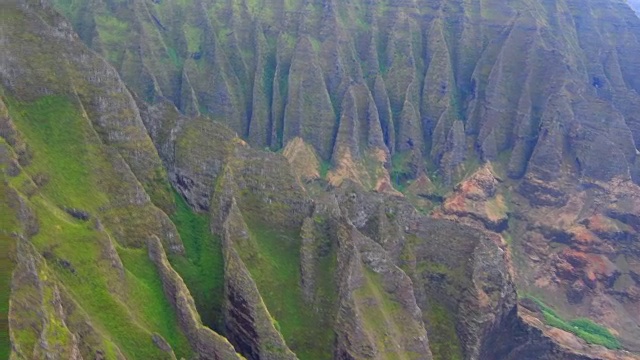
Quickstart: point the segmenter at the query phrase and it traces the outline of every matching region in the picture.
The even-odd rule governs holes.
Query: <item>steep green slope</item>
[[[162,358],[168,356],[151,342],[151,334],[158,333],[167,340],[178,356],[188,356],[191,352],[188,342],[178,327],[176,317],[162,290],[162,284],[144,250],[128,249],[113,243],[109,233],[101,230],[98,219],[88,222],[72,218],[64,209],[82,209],[89,214],[95,214],[110,201],[110,195],[97,189],[124,186],[119,182],[110,184],[105,181],[118,181],[107,154],[84,117],[69,99],[60,96],[44,98],[30,103],[9,102],[9,114],[32,151],[33,161],[23,169],[31,179],[39,175],[46,178],[46,184],[41,184],[39,193],[31,197],[30,202],[39,221],[39,234],[30,239],[33,244],[53,266],[50,273],[63,284],[99,329],[116,343],[128,358]],[[119,273],[107,259],[101,260],[109,246],[115,246],[123,266]],[[28,329],[16,333],[17,338],[27,337]],[[23,349],[34,348],[34,343],[20,343]]]
[[[405,328],[409,323],[398,322],[394,318],[406,319],[410,317],[405,311],[400,303],[391,299],[385,292],[382,286],[383,280],[373,271],[367,270],[364,276],[364,286],[356,291],[354,294],[355,301],[361,303],[363,307],[363,322],[372,335],[376,350],[380,353],[379,358],[388,360],[397,359],[409,360],[426,358],[426,354],[420,352],[407,350],[401,346],[404,334],[412,332],[409,328]]]
[[[186,249],[184,256],[176,255],[170,257],[171,263],[184,280],[193,295],[195,302],[204,324],[218,331],[223,331],[221,310],[223,297],[224,273],[220,237],[211,234],[208,217],[203,214],[194,213],[181,196],[176,194],[177,211],[172,217]]]
[[[223,251],[225,255],[226,301],[225,309],[227,316],[225,320],[228,335],[236,347],[249,358],[277,356],[287,356],[289,349],[300,359],[323,359],[332,358],[334,340],[334,317],[336,297],[336,285],[333,279],[335,272],[335,253],[323,255],[317,272],[322,275],[308,293],[303,290],[301,271],[305,265],[301,259],[302,245],[301,227],[303,218],[309,211],[310,201],[291,175],[286,159],[280,156],[250,149],[239,139],[227,139],[234,147],[215,186],[216,191],[212,200],[212,228],[223,235]],[[283,349],[280,337],[286,342],[287,349]]]
[[[3,69],[12,68],[20,71],[2,74],[0,92],[0,123],[3,149],[10,161],[3,168],[3,183],[10,197],[1,204],[19,215],[16,229],[2,223],[3,247],[13,245],[4,235],[11,234],[17,244],[17,267],[13,274],[9,322],[14,356],[18,358],[94,358],[171,359],[211,354],[227,359],[238,358],[230,344],[220,336],[202,326],[188,291],[180,278],[173,277],[157,250],[158,238],[177,261],[187,262],[179,234],[165,211],[175,213],[175,205],[165,171],[142,122],[133,98],[110,66],[79,43],[64,20],[45,4],[10,2],[1,4],[2,41],[12,54],[0,58]],[[3,277],[10,276],[7,260],[2,259]]]
[[[0,358],[9,358],[11,351],[11,343],[9,335],[9,303],[11,292],[11,276],[14,269],[14,262],[15,240],[11,233],[17,226],[17,217],[15,211],[9,207],[9,200],[7,193],[9,187],[6,181],[4,174],[7,165],[8,165],[7,156],[9,152],[8,146],[3,139],[0,143],[0,150],[3,154],[0,163],[1,172],[0,183],[0,287]]]
[[[250,253],[242,255],[269,310],[288,345],[300,359],[332,359],[332,348],[325,345],[334,343],[334,334],[332,328],[333,321],[329,306],[336,300],[331,299],[333,284],[327,284],[318,290],[323,292],[326,297],[322,308],[316,310],[304,299],[302,289],[297,285],[301,283],[300,237],[299,233],[281,232],[260,221],[249,221],[249,229],[256,242],[258,258],[252,257]],[[331,274],[336,269],[328,266],[321,270]]]
[[[0,288],[2,291],[3,296],[1,300],[3,305],[0,309],[0,316],[3,318],[0,321],[0,357],[7,358],[9,357],[11,347],[10,346],[9,331],[8,316],[10,289],[10,275],[13,270],[13,266],[10,262],[9,255],[11,251],[10,246],[12,246],[13,239],[7,235],[0,235],[2,239],[2,245],[0,246],[0,250],[5,254],[0,261],[1,265],[1,269],[0,271],[2,279],[0,282]]]

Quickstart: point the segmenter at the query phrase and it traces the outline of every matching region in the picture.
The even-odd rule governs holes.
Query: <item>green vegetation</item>
[[[392,168],[390,174],[390,176],[395,188],[400,191],[403,192],[408,184],[407,181],[412,178],[412,173],[410,167],[410,152],[399,152],[394,154],[392,158]]]
[[[331,169],[331,163],[328,161],[322,160],[320,163],[320,171],[319,171],[321,179],[326,179],[326,177],[328,173]]]
[[[172,346],[179,356],[190,354],[190,349],[186,340],[178,328],[176,317],[162,292],[160,281],[151,262],[144,250],[119,250],[126,269],[125,280],[119,277],[102,255],[108,239],[93,229],[93,225],[71,220],[68,215],[41,198],[35,198],[34,203],[40,223],[40,233],[31,239],[38,250],[49,252],[51,257],[58,264],[66,262],[71,265],[66,267],[57,265],[52,268],[57,279],[64,284],[79,304],[89,315],[95,326],[105,335],[113,339],[130,358],[146,359],[151,358],[162,358],[166,356],[154,346],[151,340],[151,333],[156,332],[162,335]],[[119,283],[124,286],[123,293],[116,292]]]
[[[34,160],[27,170],[33,179],[39,179],[40,184],[46,191],[49,198],[58,205],[90,210],[103,205],[107,202],[107,195],[97,191],[94,185],[96,180],[95,168],[108,166],[99,141],[89,141],[94,134],[87,121],[68,98],[61,96],[48,96],[28,104],[20,104],[11,100],[7,101],[12,117],[34,151]]]
[[[363,286],[354,292],[354,298],[361,308],[365,329],[375,342],[376,348],[380,353],[382,359],[419,359],[424,358],[422,354],[415,353],[402,348],[405,338],[416,336],[415,332],[416,328],[412,327],[411,315],[406,312],[400,303],[391,298],[387,292],[383,289],[381,276],[366,267],[364,274],[365,281]]]
[[[451,312],[447,310],[443,305],[434,302],[426,314],[428,319],[429,341],[434,360],[462,360],[463,356],[460,341],[457,335],[455,327],[455,319]]]
[[[498,178],[504,179],[508,178],[508,166],[510,159],[512,155],[512,151],[503,151],[498,154],[497,160],[492,162],[491,164],[493,168],[494,172]]]
[[[155,264],[150,260],[146,249],[131,249],[119,248],[118,252],[127,271],[126,278],[129,285],[128,299],[134,308],[142,310],[133,314],[138,322],[160,334],[171,344],[177,354],[190,354],[189,344],[180,329],[171,304],[165,299],[163,285],[156,271]]]
[[[130,184],[125,183],[114,169],[108,151],[97,138],[90,122],[70,99],[62,96],[48,96],[31,103],[21,103],[11,99],[7,101],[12,118],[33,152],[33,161],[24,169],[29,176],[40,179],[40,193],[32,196],[30,202],[38,217],[40,232],[30,240],[36,249],[45,255],[50,270],[49,281],[61,284],[87,315],[100,335],[115,342],[130,359],[162,359],[168,356],[154,345],[151,338],[153,333],[161,334],[173,348],[177,356],[189,357],[192,352],[186,338],[178,327],[176,315],[163,293],[160,279],[144,249],[130,249],[119,246],[111,239],[109,225],[105,223],[106,231],[99,230],[93,221],[84,222],[73,218],[63,211],[64,207],[80,208],[97,217],[101,208],[124,195]],[[116,247],[125,267],[124,278],[105,255],[109,251],[110,241]],[[27,341],[36,341],[31,328],[19,330],[16,336]],[[146,208],[141,207],[136,221],[144,221]],[[23,348],[33,348],[33,344],[23,343]],[[123,219],[119,226],[132,225]],[[47,336],[63,336],[61,331]]]
[[[574,334],[591,344],[601,345],[611,349],[621,349],[622,347],[618,339],[606,328],[586,318],[579,318],[567,321],[557,314],[555,311],[540,300],[532,296],[527,297],[535,302],[540,308],[548,325],[555,327]]]
[[[10,345],[8,319],[8,311],[10,291],[11,276],[13,269],[13,264],[10,258],[15,240],[8,234],[15,226],[15,215],[13,210],[9,208],[4,179],[2,175],[2,169],[0,169],[0,359],[8,359],[10,352]]]
[[[167,47],[167,53],[172,64],[176,67],[181,67],[182,63],[183,60],[180,57],[174,48],[169,47],[168,49]]]
[[[329,275],[320,278],[318,282],[319,289],[318,297],[324,301],[323,310],[319,310],[304,301],[300,285],[300,239],[298,233],[278,231],[274,228],[258,221],[248,221],[248,225],[258,247],[258,256],[245,263],[257,285],[270,313],[279,325],[282,334],[288,346],[301,359],[332,359],[332,348],[326,344],[334,344],[334,334],[332,326],[332,317],[326,315],[332,313],[329,307],[335,302],[336,294],[334,293],[335,285]],[[335,254],[332,253],[319,262],[318,274],[333,274],[335,267]]]
[[[109,61],[113,63],[120,63],[122,56],[121,43],[129,38],[129,24],[113,16],[103,15],[99,15],[95,17],[96,27],[102,45],[106,53],[106,56]]]
[[[185,249],[185,256],[177,255],[170,255],[169,259],[172,265],[184,280],[193,297],[204,324],[219,332],[223,331],[221,311],[224,287],[224,265],[220,238],[212,234],[209,227],[209,217],[204,214],[196,214],[179,194],[174,191],[177,208],[175,215],[170,216],[176,226],[183,242]]]
[[[53,2],[54,6],[58,9],[57,10],[67,17],[71,17],[71,15],[74,15],[74,12],[72,11],[74,7],[74,1],[72,0],[60,0]]]
[[[508,246],[511,247],[513,246],[513,238],[510,232],[506,231],[505,230],[502,234],[503,237]]]
[[[429,344],[434,360],[459,360],[463,359],[462,347],[456,330],[455,315],[446,305],[448,299],[459,299],[462,291],[470,285],[469,280],[465,275],[466,269],[461,266],[449,266],[434,259],[430,261],[426,259],[417,262],[415,269],[408,265],[415,261],[418,250],[415,245],[421,241],[416,235],[407,235],[405,246],[401,254],[402,263],[401,268],[412,277],[426,279],[432,275],[436,275],[443,279],[439,289],[435,288],[427,294],[427,306],[423,310],[429,338]],[[432,244],[437,248],[439,243]],[[456,248],[450,251],[458,251]]]
[[[8,310],[10,290],[10,286],[12,267],[8,257],[9,249],[9,243],[13,241],[13,239],[7,235],[0,233],[0,316],[0,358],[5,359],[9,358],[10,346],[8,322]]]
[[[202,28],[189,25],[184,25],[184,33],[187,44],[187,51],[191,54],[198,52],[202,50],[202,44],[203,32]]]

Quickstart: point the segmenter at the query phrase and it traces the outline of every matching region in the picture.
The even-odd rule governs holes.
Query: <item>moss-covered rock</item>
[[[254,261],[256,256],[259,256],[256,244],[252,242],[247,225],[246,225],[234,199],[233,200],[224,224],[223,247],[225,259],[225,325],[229,338],[240,352],[250,359],[297,359],[294,353],[287,347],[274,319],[270,315],[251,276],[242,259],[243,257],[248,261]],[[242,258],[239,253],[243,254]]]

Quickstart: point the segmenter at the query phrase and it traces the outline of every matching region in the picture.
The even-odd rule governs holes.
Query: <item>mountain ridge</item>
[[[0,42],[11,50],[0,58],[0,120],[3,210],[2,246],[16,244],[8,263],[15,267],[9,311],[11,358],[296,358],[633,359],[637,350],[638,263],[636,158],[637,86],[633,78],[639,21],[621,1],[518,2],[507,8],[490,2],[386,3],[239,2],[53,1],[69,23],[46,2],[12,0],[2,6]],[[585,316],[595,318],[580,332],[561,323]],[[607,24],[619,25],[615,38]]]
[[[601,87],[616,87],[598,68],[588,69],[585,62],[600,63],[595,59],[589,59],[589,41],[580,39],[572,28],[576,20],[562,20],[543,8],[514,4],[502,10],[492,9],[495,15],[487,21],[493,28],[473,25],[489,37],[498,28],[505,43],[493,45],[482,39],[463,50],[477,55],[473,57],[459,57],[455,42],[445,39],[457,31],[466,34],[473,30],[464,22],[480,15],[469,5],[464,18],[451,11],[449,17],[438,15],[453,5],[446,2],[421,7],[412,1],[390,9],[388,17],[382,18],[377,5],[365,9],[364,14],[353,13],[357,3],[325,4],[321,17],[295,19],[275,30],[268,13],[264,15],[257,9],[268,8],[279,14],[278,4],[265,4],[259,8],[251,8],[244,2],[228,7],[202,2],[194,3],[191,8],[202,8],[213,38],[189,36],[180,29],[163,26],[165,6],[178,13],[189,13],[189,9],[171,3],[147,5],[140,2],[127,12],[135,14],[139,6],[145,8],[136,21],[156,27],[141,34],[143,46],[156,46],[164,56],[147,60],[126,50],[115,49],[124,56],[138,56],[137,65],[148,69],[130,74],[120,61],[115,64],[136,92],[151,100],[155,94],[167,97],[184,110],[182,104],[203,103],[191,111],[215,107],[215,112],[209,114],[226,122],[243,137],[262,139],[253,145],[283,147],[292,138],[299,135],[313,146],[323,159],[328,160],[340,145],[336,136],[340,121],[340,112],[350,83],[367,84],[367,91],[376,99],[375,108],[388,106],[391,114],[378,110],[386,146],[391,152],[408,150],[414,141],[426,160],[450,172],[461,163],[460,155],[473,156],[462,144],[451,144],[456,116],[465,122],[464,132],[476,138],[474,145],[482,158],[493,159],[505,149],[513,149],[520,157],[512,156],[511,175],[520,177],[533,151],[529,138],[538,136],[536,125],[544,113],[533,114],[534,120],[523,119],[521,134],[516,133],[509,119],[515,112],[530,114],[533,107],[545,108],[545,96],[559,96],[564,86],[584,88],[585,96]],[[575,84],[535,85],[542,75],[541,70],[531,69],[532,75],[520,71],[521,79],[503,78],[525,64],[527,51],[535,57],[529,63],[569,63],[573,68],[552,67],[560,73],[544,75],[565,82],[572,78]],[[215,74],[211,80],[221,97],[216,97],[199,88],[195,79],[208,74]],[[267,28],[283,40],[269,46],[254,32]],[[327,89],[327,94],[320,91],[307,91],[314,99],[299,103],[296,86]],[[194,65],[203,59],[211,59],[211,68],[196,76]],[[369,25],[362,30],[344,25],[344,16],[356,23],[366,20]],[[556,10],[569,14],[580,11],[570,2],[564,2]],[[525,82],[525,93],[495,86]],[[373,124],[361,123],[358,137],[366,139],[363,129],[378,127],[376,119]],[[197,96],[191,100],[179,99],[175,91],[162,90],[182,87],[181,94]],[[100,25],[97,21],[93,40],[84,40],[93,45],[100,40]],[[574,149],[584,164],[593,155],[581,153],[578,143]],[[549,28],[566,27],[561,36],[549,35]],[[422,17],[433,21],[418,25],[412,17],[423,13]],[[381,94],[375,94],[373,80],[383,80],[386,86],[379,86]],[[445,21],[467,28],[442,30]],[[144,71],[151,81],[143,91],[140,87]],[[544,52],[545,43],[562,51],[557,54]],[[109,58],[111,49],[99,43],[97,49]],[[362,147],[362,141],[357,141],[352,134],[348,139],[350,146]],[[224,31],[231,32],[226,40],[216,39],[215,34]],[[625,14],[629,29],[638,28],[629,14]],[[168,45],[167,36],[185,41],[175,40],[178,51]],[[306,112],[320,116],[307,125]],[[622,174],[623,169],[616,169],[607,175],[592,174],[596,177]],[[391,22],[384,31],[377,29],[377,22]],[[189,52],[188,45],[194,42],[202,52]],[[456,161],[446,166],[441,164],[442,157]],[[187,15],[182,28],[190,28],[191,19]],[[309,78],[302,77],[298,66],[303,66]],[[253,124],[267,131],[253,131],[248,124]],[[267,68],[257,67],[251,61],[255,58]],[[501,108],[512,112],[503,115],[495,110]],[[356,47],[354,40],[363,39],[361,48]],[[100,5],[86,12],[101,12]],[[426,37],[417,41],[405,41],[417,36]],[[453,146],[457,155],[443,149]],[[533,90],[538,100],[528,98]],[[628,158],[634,154],[621,148]],[[169,85],[183,82],[188,87]],[[574,49],[583,53],[577,56],[571,53]],[[310,14],[315,5],[306,5]],[[603,2],[594,2],[594,6],[605,6]],[[471,38],[463,36],[461,40],[472,42]],[[206,13],[221,8],[225,11]],[[394,60],[404,65],[393,66]],[[278,73],[278,81],[270,81]],[[303,36],[296,41],[297,32]],[[352,30],[355,36],[346,37]],[[367,66],[351,65],[360,62]],[[397,138],[392,145],[389,138]],[[262,86],[251,86],[252,81]],[[253,116],[254,110],[262,116]],[[169,76],[175,80],[162,79]]]

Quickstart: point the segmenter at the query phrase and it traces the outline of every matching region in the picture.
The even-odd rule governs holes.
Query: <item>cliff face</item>
[[[225,123],[254,146],[279,149],[298,136],[313,146],[323,160],[338,163],[347,156],[361,160],[374,147],[391,154],[411,153],[407,171],[420,173],[425,162],[440,169],[445,183],[454,184],[466,159],[496,160],[501,154],[512,178],[548,179],[565,166],[572,166],[583,176],[606,181],[614,177],[635,177],[635,143],[638,139],[636,77],[639,67],[633,55],[639,48],[637,37],[638,19],[622,1],[517,1],[507,4],[449,1],[411,1],[388,4],[381,2],[223,2],[201,0],[187,3],[134,1],[130,2],[54,2],[70,18],[83,41],[111,61],[128,85],[144,100],[170,99],[184,114],[202,113]],[[618,159],[614,162],[602,162],[605,153]]]
[[[443,1],[216,1],[9,0],[0,4],[0,286],[0,344],[0,355],[16,359],[460,359],[636,359],[640,350],[640,176],[636,141],[640,141],[640,21],[625,2],[617,0]]]

